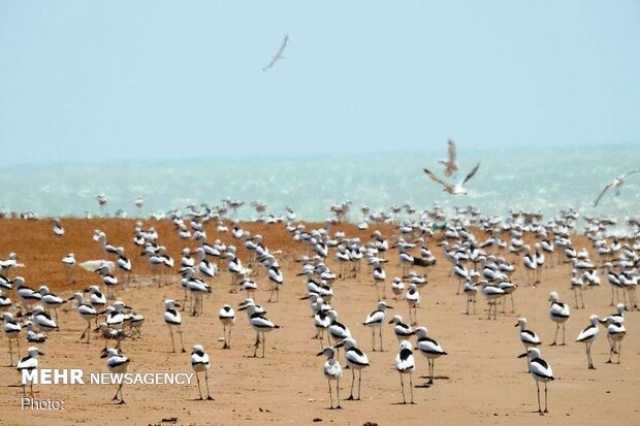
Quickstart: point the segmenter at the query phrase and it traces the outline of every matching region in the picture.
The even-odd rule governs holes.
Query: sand
[[[280,258],[286,279],[279,303],[268,304],[266,291],[258,291],[256,299],[267,307],[269,318],[282,327],[268,335],[266,359],[249,359],[255,337],[243,313],[239,311],[230,350],[221,350],[222,329],[216,314],[223,303],[238,304],[245,294],[229,294],[229,275],[225,272],[216,277],[213,294],[205,300],[205,314],[197,319],[185,314],[184,325],[187,352],[194,343],[202,344],[211,356],[210,385],[215,401],[198,401],[196,385],[134,385],[123,388],[127,405],[112,405],[113,385],[37,385],[37,398],[65,401],[62,411],[21,410],[18,372],[8,366],[7,340],[3,337],[0,347],[0,425],[126,424],[312,424],[443,424],[452,425],[483,424],[600,424],[619,422],[634,424],[640,413],[640,365],[639,312],[629,312],[626,317],[627,336],[624,341],[622,365],[606,364],[608,350],[606,331],[602,328],[592,352],[597,370],[587,370],[584,346],[573,341],[592,313],[603,315],[612,312],[606,278],[602,286],[585,293],[586,310],[573,310],[567,326],[568,346],[549,347],[555,326],[548,317],[548,292],[556,289],[564,301],[572,303],[566,264],[547,270],[539,288],[519,287],[515,294],[516,311],[486,321],[484,300],[479,295],[477,315],[464,316],[464,296],[455,296],[455,286],[439,248],[432,246],[440,263],[428,271],[430,284],[421,290],[423,303],[417,314],[420,323],[429,326],[430,335],[438,340],[449,354],[436,362],[436,376],[442,376],[433,387],[414,389],[417,405],[401,405],[400,380],[392,365],[398,346],[390,326],[384,329],[385,352],[371,352],[371,334],[361,323],[375,305],[376,293],[366,272],[356,280],[336,281],[334,304],[372,364],[363,374],[362,402],[343,401],[343,410],[329,410],[327,383],[322,374],[323,357],[316,357],[320,342],[311,338],[315,332],[307,301],[298,300],[305,292],[304,280],[294,275],[300,266],[291,260],[303,247],[289,240],[281,225],[246,225],[251,231],[262,233],[269,248],[285,250]],[[162,317],[164,297],[182,298],[182,292],[176,284],[159,289],[149,285],[148,270],[142,266],[131,241],[132,221],[120,220],[62,220],[67,232],[64,238],[53,238],[48,221],[0,220],[0,254],[16,251],[27,268],[19,271],[33,287],[45,281],[64,295],[98,280],[91,274],[78,274],[76,285],[64,284],[64,270],[58,259],[71,250],[79,260],[101,257],[101,251],[90,235],[95,227],[106,231],[112,244],[124,245],[140,274],[137,287],[119,293],[123,300],[146,316],[141,339],[123,342],[124,351],[131,359],[130,372],[190,372],[189,353],[170,353],[169,336]],[[84,369],[89,372],[107,371],[104,360],[99,357],[103,342],[93,338],[91,345],[77,342],[84,322],[73,312],[61,313],[61,331],[50,334],[50,341],[40,348],[47,354],[41,358],[41,367]],[[530,327],[543,337],[542,356],[552,365],[556,379],[549,387],[549,416],[541,417],[537,414],[536,385],[525,369],[525,361],[515,357],[523,351],[514,325],[518,316],[527,316]],[[162,241],[175,257],[184,245],[194,245],[178,239],[169,222],[156,223]],[[388,312],[409,316],[406,302],[388,299],[395,309]],[[417,353],[417,376],[428,373],[426,360]],[[349,395],[351,373],[346,369],[340,395]],[[206,225],[209,237],[232,242],[231,234],[216,235],[211,225]],[[393,261],[386,267],[389,278],[400,273]],[[263,290],[268,288],[263,274],[257,280]],[[514,276],[517,283],[522,277],[521,270]],[[365,239],[371,231],[358,233]]]

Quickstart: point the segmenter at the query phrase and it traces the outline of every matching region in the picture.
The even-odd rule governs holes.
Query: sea
[[[605,216],[622,220],[640,215],[640,174],[630,176],[618,195],[611,191],[595,209],[593,202],[603,187],[616,176],[640,167],[640,143],[596,146],[536,146],[459,148],[460,178],[480,162],[479,173],[467,184],[469,195],[454,197],[446,193],[422,172],[425,166],[441,176],[443,171],[437,160],[444,157],[444,149],[406,150],[390,150],[382,152],[354,152],[284,156],[245,156],[136,161],[131,160],[96,163],[14,164],[0,167],[0,210],[6,212],[33,211],[41,217],[60,216],[114,215],[120,209],[130,217],[150,215],[193,204],[220,205],[225,198],[247,201],[237,214],[239,219],[251,219],[258,216],[249,202],[257,200],[268,205],[268,214],[282,215],[286,205],[293,209],[299,219],[321,221],[331,217],[330,206],[348,200],[352,202],[351,222],[359,222],[362,218],[361,207],[366,206],[373,212],[408,203],[420,211],[438,205],[446,209],[471,205],[478,208],[483,214],[503,215],[515,210],[543,213],[547,219],[553,217],[562,209],[573,208],[588,216]],[[95,199],[98,192],[108,196],[108,203],[102,212]],[[144,208],[136,209],[133,201],[141,195],[144,199]]]

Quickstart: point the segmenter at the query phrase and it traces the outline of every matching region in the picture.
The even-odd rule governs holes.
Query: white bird
[[[435,360],[448,354],[446,353],[438,342],[428,336],[428,331],[426,327],[418,327],[414,330],[417,337],[417,348],[426,358],[428,363],[429,379],[426,385],[429,386],[434,383],[435,373]]]
[[[420,304],[421,298],[418,290],[416,284],[412,283],[409,288],[405,294],[405,299],[407,302],[409,309],[409,316],[410,324],[413,325],[417,324],[417,308]]]
[[[235,313],[231,306],[225,303],[218,313],[218,317],[223,326],[224,342],[223,349],[230,349],[231,332],[232,328],[235,323]]]
[[[60,237],[64,236],[65,232],[65,230],[58,219],[54,219],[53,222],[52,227],[52,231],[54,235],[55,236]]]
[[[389,323],[394,325],[394,332],[399,344],[404,340],[410,339],[408,338],[416,332],[412,329],[412,327],[404,323],[402,317],[399,315],[395,315]]]
[[[457,161],[457,157],[456,146],[454,141],[450,139],[448,142],[448,155],[446,160],[440,160],[437,162],[445,167],[444,175],[448,178],[458,171],[459,167]]]
[[[589,369],[595,369],[592,359],[591,354],[591,347],[597,336],[599,332],[598,321],[599,320],[597,315],[590,315],[590,324],[580,332],[576,340],[578,342],[584,343],[585,345]]]
[[[478,163],[460,182],[453,184],[446,182],[438,177],[429,170],[425,168],[424,171],[434,182],[438,183],[443,186],[443,191],[448,193],[452,195],[467,195],[467,190],[464,186],[477,172],[481,163]]]
[[[351,400],[361,400],[361,380],[362,370],[370,366],[368,356],[358,348],[356,341],[352,338],[347,338],[337,344],[336,347],[340,347],[344,346],[345,350],[345,359],[347,364],[352,371],[352,378],[351,391],[350,396],[346,399]],[[356,371],[358,372],[358,394],[357,398],[354,398],[354,386]]]
[[[94,306],[90,303],[86,303],[82,294],[80,293],[73,293],[75,294],[68,299],[70,301],[75,301],[76,305],[75,308],[78,314],[86,321],[87,325],[80,337],[81,342],[86,334],[87,338],[86,342],[88,345],[90,341],[91,329],[91,321],[97,317],[97,312]]]
[[[38,369],[38,355],[45,355],[36,347],[29,347],[27,350],[27,355],[21,359],[17,364],[17,370],[22,374],[24,374],[23,371],[31,372]],[[30,385],[30,392],[32,397],[34,397],[33,386],[33,381],[29,381]],[[23,380],[22,387],[23,385],[23,395],[26,396],[26,384]]]
[[[176,333],[179,335],[181,344],[181,350],[183,353],[187,351],[184,348],[182,325],[182,320],[180,312],[174,308],[181,306],[172,299],[165,299],[164,302],[165,311],[164,312],[164,320],[168,327],[170,332],[170,336],[172,345],[172,352],[176,352],[175,348],[175,344],[173,334],[173,329],[176,329]]]
[[[208,370],[210,367],[210,359],[208,354],[204,350],[203,345],[197,344],[193,346],[191,354],[191,366],[195,373],[197,381],[200,400],[204,400],[202,393],[200,384],[199,373],[204,372],[206,388],[207,392],[207,400],[214,400],[210,395],[208,380]]]
[[[518,356],[520,358],[527,357],[529,369],[528,370],[536,382],[539,410],[540,415],[544,415],[544,413],[548,413],[547,383],[554,380],[553,372],[551,366],[543,359],[541,357],[539,349],[531,347],[524,353]],[[543,412],[540,401],[540,389],[539,382],[543,382],[545,386],[544,390],[545,392],[545,408]]]
[[[618,354],[618,359],[617,363],[621,364],[621,351],[622,341],[626,333],[626,329],[623,322],[617,322],[613,316],[606,317],[607,329],[607,336],[609,343],[610,348],[609,353],[609,358],[607,363],[612,363],[612,358],[613,354]]]
[[[325,355],[327,359],[323,367],[323,372],[325,377],[328,381],[330,398],[330,409],[341,409],[340,400],[340,379],[342,375],[342,368],[339,362],[336,358],[336,350],[331,347],[325,347],[322,351],[317,354],[317,356]],[[332,382],[336,383],[336,388],[337,402],[334,408],[333,399]]]
[[[257,352],[258,348],[262,343],[262,359],[265,355],[266,341],[266,333],[274,330],[280,328],[280,326],[273,323],[273,322],[266,318],[266,311],[260,306],[255,304],[255,303],[252,299],[248,299],[240,304],[239,310],[246,310],[249,321],[250,324],[256,333],[256,341],[254,345],[254,351],[253,358],[257,357]]]
[[[3,330],[6,337],[9,343],[8,347],[10,356],[10,365],[13,365],[13,341],[17,342],[16,343],[17,347],[16,355],[19,356],[20,352],[20,333],[22,328],[20,324],[14,318],[12,312],[3,312]]]
[[[364,325],[371,328],[372,332],[372,351],[376,352],[375,345],[375,340],[376,328],[378,329],[379,343],[379,351],[383,353],[382,332],[382,327],[384,323],[385,317],[385,309],[393,309],[393,307],[387,304],[384,300],[377,302],[377,308],[373,311],[368,314],[363,324]]]
[[[566,343],[566,323],[570,316],[570,308],[567,304],[560,302],[559,296],[556,291],[552,291],[549,295],[550,308],[549,313],[551,320],[556,323],[556,329],[553,342],[550,346],[555,346],[556,344],[558,333],[561,326],[563,336],[562,343],[563,347]]]
[[[530,347],[540,346],[541,342],[539,337],[534,331],[527,329],[527,319],[523,317],[520,317],[515,325],[515,326],[520,328],[519,334],[520,340],[526,350]]]
[[[107,366],[110,373],[117,374],[126,374],[130,360],[116,348],[106,347],[102,351],[101,358],[106,358]],[[119,404],[125,404],[122,390],[125,380],[121,380],[116,389],[116,393],[112,399],[112,402]]]
[[[413,354],[411,342],[405,340],[400,343],[400,349],[395,358],[395,367],[400,375],[403,400],[403,404],[407,403],[405,395],[404,376],[409,374],[409,385],[411,398],[410,403],[414,405],[413,388],[413,383],[412,378],[415,367],[415,359]]]
[[[640,173],[640,169],[636,169],[628,172],[619,176],[615,178],[609,183],[605,186],[598,196],[594,202],[594,207],[596,207],[609,189],[613,189],[616,190],[616,195],[619,195],[621,187],[624,185],[624,179],[634,174]]]

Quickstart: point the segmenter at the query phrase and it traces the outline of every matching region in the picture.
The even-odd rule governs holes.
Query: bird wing
[[[464,179],[462,182],[463,185],[469,181],[477,172],[480,166],[480,163],[478,163]]]
[[[439,178],[429,170],[425,168],[423,170],[433,181],[442,185],[446,188],[450,190],[452,190],[452,185],[446,182]]]
[[[282,55],[288,43],[288,36],[289,35],[285,34],[281,45],[276,53],[271,60],[271,61],[261,70],[266,71],[273,67],[278,60],[283,59],[283,55]]]
[[[610,183],[608,184],[607,184],[598,196],[594,202],[594,207],[596,207],[599,203],[602,198],[609,189],[611,188],[612,184]]]
[[[457,155],[455,142],[453,140],[449,140],[448,143],[448,162],[451,164],[455,163]]]
[[[631,171],[630,171],[621,176],[624,178],[625,178],[634,174],[636,174],[640,173],[640,169],[636,169]]]

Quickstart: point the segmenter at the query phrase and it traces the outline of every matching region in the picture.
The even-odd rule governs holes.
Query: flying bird
[[[423,169],[426,174],[434,181],[439,184],[443,186],[443,191],[447,192],[452,195],[467,195],[467,189],[463,185],[467,183],[477,172],[480,166],[479,162],[459,183],[453,184],[446,182],[438,177],[428,169]]]
[[[288,43],[289,38],[288,34],[285,34],[285,35],[281,44],[281,45],[269,63],[264,67],[262,69],[263,72],[267,71],[273,67],[279,60],[284,59],[283,53]]]
[[[615,178],[609,183],[608,183],[600,193],[594,202],[594,207],[596,207],[605,194],[609,189],[616,189],[616,195],[619,195],[621,187],[623,186],[625,178],[634,174],[640,173],[640,169],[636,169],[621,175]]]
[[[456,146],[454,141],[450,139],[448,142],[448,155],[447,159],[443,160],[439,160],[438,163],[444,165],[445,169],[444,173],[446,177],[450,177],[457,172],[459,168],[456,157]]]

